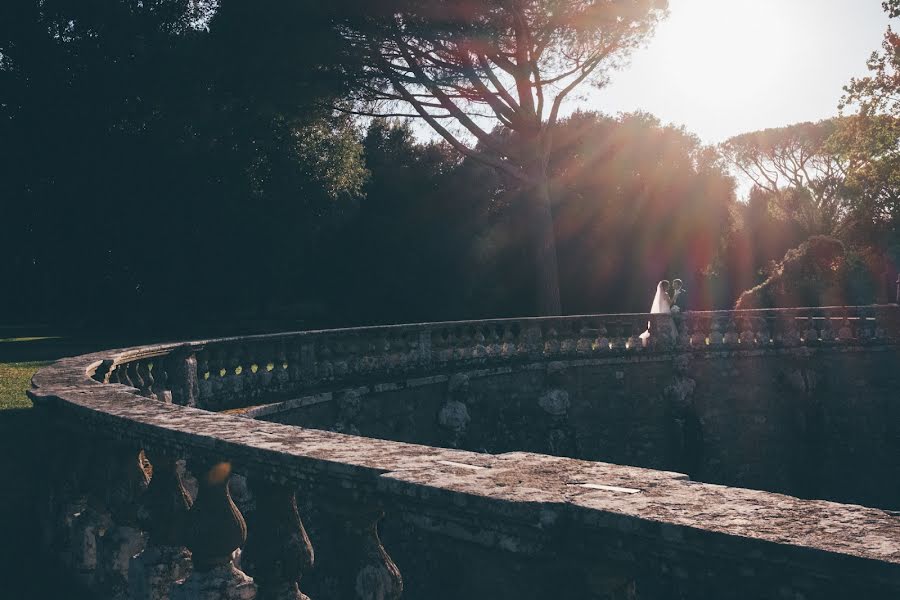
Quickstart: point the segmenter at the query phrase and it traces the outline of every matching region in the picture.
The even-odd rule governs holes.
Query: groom
[[[671,296],[671,300],[672,312],[680,312],[686,309],[686,290],[684,289],[682,280],[678,279],[673,279],[673,290]]]

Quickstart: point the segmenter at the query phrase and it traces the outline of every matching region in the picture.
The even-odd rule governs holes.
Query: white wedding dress
[[[671,314],[671,303],[668,295],[663,288],[662,280],[658,285],[650,310],[650,314]],[[647,346],[650,335],[651,322],[648,322],[647,329],[640,336],[643,346]],[[670,326],[673,334],[675,329],[674,322],[669,318],[665,324],[659,323],[663,326]]]

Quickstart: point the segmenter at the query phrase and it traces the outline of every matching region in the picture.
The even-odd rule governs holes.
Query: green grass
[[[0,363],[0,410],[23,408],[31,408],[32,404],[25,394],[30,387],[30,380],[33,374],[41,367],[50,363],[46,362],[11,362],[7,363]]]

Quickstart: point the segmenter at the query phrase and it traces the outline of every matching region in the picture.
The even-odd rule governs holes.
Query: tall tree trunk
[[[528,203],[529,224],[531,233],[532,254],[535,263],[536,281],[536,306],[539,314],[543,316],[556,316],[562,314],[559,285],[558,262],[548,176],[545,157],[541,156],[531,163],[529,170],[531,179],[523,199]]]

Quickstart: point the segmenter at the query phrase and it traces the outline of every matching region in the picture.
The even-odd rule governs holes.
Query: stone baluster
[[[446,330],[434,330],[432,333],[432,355],[433,359],[443,363],[449,360],[452,355],[452,351],[449,347],[448,338],[450,333]]]
[[[256,370],[253,376],[253,396],[256,402],[260,398],[264,397],[273,385],[277,361],[275,348],[272,343],[262,343],[257,346],[254,363]]]
[[[517,346],[515,342],[515,337],[511,327],[505,324],[502,339],[501,353],[504,358],[511,358],[515,356],[517,351]]]
[[[213,391],[213,380],[218,374],[214,372],[210,364],[210,353],[206,350],[199,350],[196,355],[197,390],[198,394],[196,400],[195,405],[201,407],[206,407],[208,400],[212,397]],[[175,403],[182,404],[176,394]]]
[[[827,312],[823,318],[820,334],[821,342],[826,343],[830,343],[835,341],[837,335],[831,315]]]
[[[432,331],[429,329],[422,329],[417,334],[418,342],[419,364],[423,366],[430,365],[432,361]]]
[[[794,347],[800,344],[800,334],[797,329],[796,313],[792,311],[787,311],[779,315],[779,340],[781,344],[786,347]]]
[[[874,324],[872,318],[871,310],[864,308],[860,308],[857,310],[858,318],[858,326],[857,337],[860,342],[865,343],[872,342],[875,338]]]
[[[597,330],[592,328],[586,324],[581,328],[576,346],[576,353],[580,356],[585,356],[590,355],[593,351],[593,343],[597,336]]]
[[[566,357],[570,357],[576,353],[577,345],[577,335],[574,329],[575,324],[561,323],[562,338],[560,344],[560,354]]]
[[[691,346],[690,324],[692,317],[684,312],[680,312],[674,315],[674,319],[676,327],[676,334],[675,347],[680,350],[688,350]]]
[[[239,405],[244,395],[245,381],[247,377],[246,372],[249,372],[249,362],[245,373],[244,356],[246,347],[242,344],[227,344],[226,351],[226,370],[225,385],[224,408],[230,408]]]
[[[486,357],[487,355],[486,339],[482,328],[477,328],[473,337],[473,359],[481,359]]]
[[[341,339],[335,339],[332,344],[333,359],[332,362],[333,367],[332,376],[336,378],[342,378],[346,377],[349,371],[347,357],[348,353],[346,341]],[[393,356],[391,361],[395,366],[398,362],[396,356]]]
[[[544,345],[544,356],[550,357],[558,355],[560,351],[560,345],[557,330],[553,327],[551,327],[546,330]]]
[[[710,325],[708,337],[708,345],[711,347],[718,348],[724,344],[724,337],[721,331],[721,318],[714,315],[710,319]]]
[[[111,381],[131,387],[135,387],[129,372],[129,363],[121,363],[116,366]]]
[[[174,586],[171,600],[253,600],[256,596],[255,585],[249,577],[234,565],[232,554],[246,542],[247,531],[244,519],[231,497],[228,486],[232,466],[227,462],[220,462],[208,468],[203,465],[193,472],[202,474],[198,477],[198,491],[196,499],[188,514],[188,526],[186,532],[187,546],[192,553],[193,571],[188,578]]]
[[[145,462],[143,452],[128,446],[111,444],[105,447],[105,459],[107,463],[107,481],[105,487],[106,497],[105,504],[110,516],[110,524],[99,541],[97,552],[97,583],[95,589],[100,597],[113,600],[128,598],[128,575],[130,559],[144,549],[145,537],[138,519],[138,507],[149,482],[149,467]]]
[[[333,362],[333,357],[332,340],[328,339],[324,339],[317,345],[316,378],[319,380],[327,380],[332,378],[334,373]]]
[[[643,345],[643,341],[640,337],[643,330],[642,324],[633,321],[629,324],[625,326],[630,330],[630,334],[626,342],[626,347],[634,352],[641,351],[644,349]],[[658,347],[662,348],[666,348],[671,342],[670,338],[663,340],[658,340],[663,343]]]
[[[728,318],[726,325],[726,330],[723,336],[723,343],[724,345],[733,347],[738,345],[740,341],[740,337],[737,331],[737,326],[733,319]]]
[[[346,359],[348,374],[359,374],[362,370],[363,345],[357,336],[349,340],[347,344],[347,355]]]
[[[311,568],[314,562],[314,552],[298,511],[295,491],[290,485],[272,483],[263,479],[251,479],[250,484],[256,503],[256,508],[248,525],[248,538],[241,557],[242,567],[253,577],[258,589],[257,598],[261,600],[309,600],[300,592],[298,584],[303,574]]]
[[[595,350],[602,353],[610,352],[610,341],[607,330],[604,324],[600,324],[597,334],[597,337],[594,343]]]
[[[151,365],[151,371],[154,381],[151,391],[154,397],[158,400],[165,403],[173,403],[173,395],[171,389],[169,370],[171,362],[168,355],[155,358]]]
[[[210,353],[211,380],[211,392],[209,398],[204,400],[204,408],[217,409],[221,407],[223,399],[227,393],[228,389],[228,361],[227,352],[223,346],[214,346]]]
[[[132,360],[125,364],[125,371],[130,382],[131,382],[131,386],[142,392],[146,387],[144,380],[138,368],[141,361]]]
[[[845,312],[843,318],[838,330],[837,335],[839,342],[846,343],[856,338],[848,316]]]
[[[611,345],[611,350],[616,351],[622,351],[626,350],[627,338],[625,331],[625,325],[621,323],[614,323],[610,325]]]
[[[88,589],[92,589],[98,579],[99,553],[99,544],[101,539],[114,524],[107,508],[110,470],[105,447],[93,439],[79,441],[91,444],[79,488],[85,491],[80,512],[63,516],[68,521],[68,547],[60,549],[62,562],[73,572],[76,580]]]
[[[239,401],[241,405],[252,404],[256,398],[262,395],[261,381],[268,356],[264,345],[259,343],[248,344],[244,343],[238,356],[240,363],[242,386]]]
[[[288,342],[287,357],[287,371],[289,382],[295,386],[301,383],[304,379],[301,357],[301,346],[299,340],[292,340]]]
[[[163,452],[151,452],[149,456],[153,469],[152,477],[145,493],[140,511],[141,521],[148,538],[146,546],[141,553],[131,559],[128,574],[128,586],[131,600],[168,600],[173,583],[187,577],[191,571],[190,553],[185,546],[188,515],[192,502],[185,488],[174,457]]]
[[[705,349],[707,345],[707,330],[705,325],[706,319],[699,317],[694,317],[692,320],[692,327],[690,339],[691,348],[696,350],[701,349]]]
[[[135,362],[135,371],[140,379],[140,385],[138,388],[142,396],[151,398],[154,397],[152,389],[155,382],[150,366],[150,362],[147,360],[141,360]]]
[[[288,352],[286,348],[286,342],[283,339],[276,344],[273,360],[274,367],[272,372],[273,380],[273,384],[278,391],[285,391],[289,388],[290,376],[288,357]]]
[[[809,315],[805,321],[801,337],[805,345],[814,345],[819,343],[819,332],[816,326],[814,315]]]
[[[379,538],[377,525],[384,513],[380,507],[362,503],[350,503],[342,500],[329,502],[326,509],[334,515],[339,526],[336,534],[338,547],[342,558],[339,598],[362,600],[397,600],[402,596],[403,582],[399,570],[384,548]]]
[[[740,320],[741,324],[741,330],[739,338],[739,342],[744,349],[748,349],[754,347],[758,341],[754,329],[753,321],[752,317],[746,315]]]

